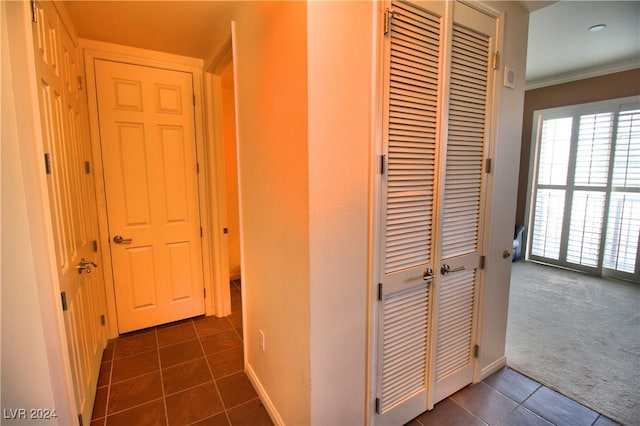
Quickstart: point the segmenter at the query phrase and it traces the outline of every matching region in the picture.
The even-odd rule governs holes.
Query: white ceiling
[[[634,68],[640,68],[640,1],[559,1],[534,11],[530,15],[526,77],[528,89]],[[589,32],[588,28],[597,24],[606,24],[607,28],[598,32]]]
[[[640,1],[561,1],[557,2],[532,0],[520,2],[531,12],[526,74],[527,88],[531,88],[634,68],[640,67]],[[239,3],[235,1],[103,1],[91,1],[73,0],[65,3],[79,37],[206,59],[213,54],[213,50],[228,33],[228,23],[234,9]],[[607,23],[607,29],[597,33],[588,32],[588,27],[599,23]]]

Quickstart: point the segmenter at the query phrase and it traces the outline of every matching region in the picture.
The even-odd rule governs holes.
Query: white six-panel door
[[[119,332],[125,332],[204,314],[204,290],[198,193],[192,74],[184,72],[96,59],[95,68],[99,120],[111,254]]]
[[[86,109],[80,76],[78,51],[72,38],[66,30],[52,2],[33,2],[34,13],[33,34],[39,104],[42,122],[45,159],[42,166],[46,173],[58,273],[61,290],[61,301],[78,413],[84,425],[90,422],[101,360],[106,341],[104,286],[101,274],[94,271],[99,262],[96,204],[91,161],[91,147],[87,129]],[[80,269],[83,260],[85,267]]]

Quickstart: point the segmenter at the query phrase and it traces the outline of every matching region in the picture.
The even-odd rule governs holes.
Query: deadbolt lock
[[[77,267],[78,272],[80,275],[83,271],[88,274],[92,272],[92,267],[96,267],[99,266],[95,263],[91,261],[86,260],[82,258],[79,263]]]

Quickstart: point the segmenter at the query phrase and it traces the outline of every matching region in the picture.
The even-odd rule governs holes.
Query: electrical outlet
[[[265,335],[263,331],[261,330],[259,330],[259,346],[261,351],[264,352],[265,350]]]

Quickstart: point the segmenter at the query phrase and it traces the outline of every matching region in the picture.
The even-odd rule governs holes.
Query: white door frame
[[[222,96],[222,85],[221,74],[223,70],[232,60],[231,42],[230,38],[222,46],[220,52],[204,67],[204,94],[206,131],[207,143],[204,154],[209,162],[210,167],[206,168],[206,177],[209,187],[208,197],[212,207],[212,216],[206,219],[211,223],[213,247],[212,257],[215,267],[213,271],[215,283],[230,283],[228,245],[228,234],[224,233],[228,223],[225,164],[224,154]],[[226,285],[214,287],[214,302],[216,315],[220,317],[231,314],[230,286]]]
[[[89,117],[96,184],[96,192],[100,233],[100,245],[103,255],[101,272],[104,276],[106,293],[109,334],[109,338],[118,337],[117,316],[114,285],[110,257],[110,251],[103,170],[96,94],[94,61],[98,59],[116,61],[151,67],[156,67],[191,73],[193,78],[195,101],[194,111],[197,158],[200,169],[198,176],[198,191],[200,202],[200,214],[203,233],[202,244],[202,254],[204,278],[204,288],[207,295],[214,295],[205,298],[205,315],[225,316],[224,309],[219,309],[217,301],[225,298],[222,289],[226,287],[228,297],[229,287],[222,281],[218,270],[225,267],[214,256],[214,247],[219,246],[217,234],[222,234],[222,228],[219,224],[218,215],[211,214],[217,209],[216,197],[211,190],[211,182],[208,176],[212,157],[206,154],[209,141],[205,142],[205,94],[203,84],[203,61],[199,59],[90,40],[80,39],[80,46],[84,52]]]

